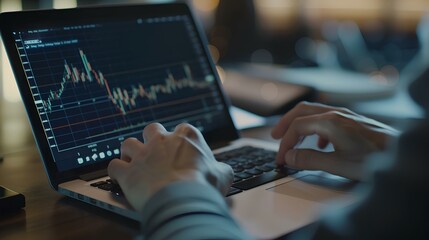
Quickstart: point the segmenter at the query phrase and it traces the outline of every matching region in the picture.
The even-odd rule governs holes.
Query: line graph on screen
[[[127,111],[137,107],[137,100],[145,98],[152,101],[157,101],[159,94],[172,94],[175,92],[185,88],[206,88],[210,86],[213,78],[208,77],[203,81],[196,81],[193,79],[191,70],[188,64],[183,64],[182,66],[184,74],[184,78],[176,79],[168,69],[166,70],[166,76],[163,82],[145,87],[140,83],[132,85],[127,88],[119,87],[111,88],[108,81],[102,72],[93,68],[86,55],[83,50],[79,49],[79,56],[80,54],[82,68],[78,68],[75,64],[70,64],[64,59],[64,73],[58,89],[49,91],[49,96],[43,101],[43,105],[47,110],[48,112],[52,112],[54,103],[59,100],[60,100],[67,87],[72,87],[78,84],[93,83],[97,83],[99,87],[106,91],[106,96],[122,115],[126,115]]]

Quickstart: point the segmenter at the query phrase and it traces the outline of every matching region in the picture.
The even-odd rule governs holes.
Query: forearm
[[[231,216],[228,208],[222,196],[210,186],[191,182],[177,182],[164,188],[148,201],[143,210],[144,219],[142,225],[145,239],[248,239],[250,238],[238,225]]]

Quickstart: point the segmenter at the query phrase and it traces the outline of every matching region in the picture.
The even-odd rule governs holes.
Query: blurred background
[[[429,1],[425,0],[286,0],[190,0],[185,2],[189,3],[199,19],[207,37],[212,57],[218,68],[222,81],[228,81],[228,70],[234,69],[245,75],[290,82],[314,87],[321,92],[321,100],[328,103],[346,106],[356,111],[383,119],[420,119],[423,115],[419,108],[412,103],[406,92],[407,85],[425,68],[429,66]],[[17,151],[34,145],[26,117],[8,60],[2,44],[0,55],[0,111],[0,153]],[[162,0],[131,1],[121,0],[0,0],[0,12],[36,9],[67,8],[94,5],[132,3],[156,3],[173,2]]]

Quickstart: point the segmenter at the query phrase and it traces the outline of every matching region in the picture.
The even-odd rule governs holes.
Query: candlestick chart
[[[211,83],[212,78],[206,81],[198,82],[193,79],[190,67],[186,64],[183,65],[183,71],[186,75],[181,79],[175,79],[171,72],[166,71],[166,77],[163,83],[152,85],[146,88],[141,83],[132,86],[128,89],[125,89],[118,87],[111,89],[107,80],[101,71],[94,70],[91,64],[87,59],[86,55],[83,51],[79,49],[79,54],[82,61],[83,69],[79,69],[72,64],[70,65],[65,59],[64,66],[64,71],[62,79],[60,83],[60,88],[56,90],[49,90],[49,96],[43,102],[44,107],[50,112],[52,112],[54,102],[60,100],[67,87],[72,87],[77,84],[83,84],[87,82],[91,83],[96,82],[100,88],[105,89],[106,93],[106,96],[122,115],[126,115],[127,111],[137,107],[137,102],[139,98],[146,98],[153,101],[157,100],[159,94],[171,94],[184,88],[207,88]]]

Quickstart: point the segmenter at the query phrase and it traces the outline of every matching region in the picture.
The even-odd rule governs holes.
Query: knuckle
[[[154,140],[163,140],[165,138],[164,134],[161,133],[160,128],[161,125],[158,123],[152,123],[148,125],[147,125],[143,131],[145,132],[143,133],[150,133],[151,139]]]
[[[356,115],[354,112],[349,109],[345,107],[337,107],[336,109],[339,113],[344,114],[352,115]]]
[[[343,113],[342,113],[339,111],[333,110],[335,111],[330,111],[325,114],[324,115],[325,119],[329,121],[336,122],[338,122],[345,119],[346,118]]]
[[[291,137],[293,136],[296,137],[296,135],[299,135],[299,132],[302,127],[307,125],[308,123],[307,119],[309,118],[307,117],[298,117],[294,119],[293,119],[284,137],[285,139],[285,141]]]
[[[121,154],[121,156],[125,156],[124,155],[131,158],[135,157],[137,155],[142,155],[140,154],[144,153],[144,148],[139,140],[135,138],[127,138],[127,139],[123,141],[120,148]]]
[[[302,101],[298,103],[298,106],[306,106],[311,105],[311,103],[307,101]]]
[[[186,123],[181,123],[177,125],[176,130],[180,131],[190,127],[190,124]]]
[[[310,106],[312,106],[312,104],[310,102],[306,101],[302,101],[300,102],[296,105],[297,109],[302,111],[303,110],[304,110]]]
[[[352,111],[347,108],[343,107],[339,107],[336,109],[340,112],[347,113],[352,113],[350,112]]]
[[[124,140],[121,145],[121,150],[123,150],[129,145],[136,141],[139,141],[135,138],[128,138]]]
[[[158,125],[158,123],[151,123],[147,125],[144,129],[144,131],[151,130],[156,130]]]
[[[196,138],[198,137],[198,133],[196,128],[191,125],[187,123],[180,123],[176,128],[176,132],[184,136],[191,138]]]
[[[331,130],[336,129],[340,126],[344,124],[341,123],[344,121],[344,116],[339,113],[338,111],[331,111],[321,115],[319,120],[322,125],[324,126],[325,130]]]

